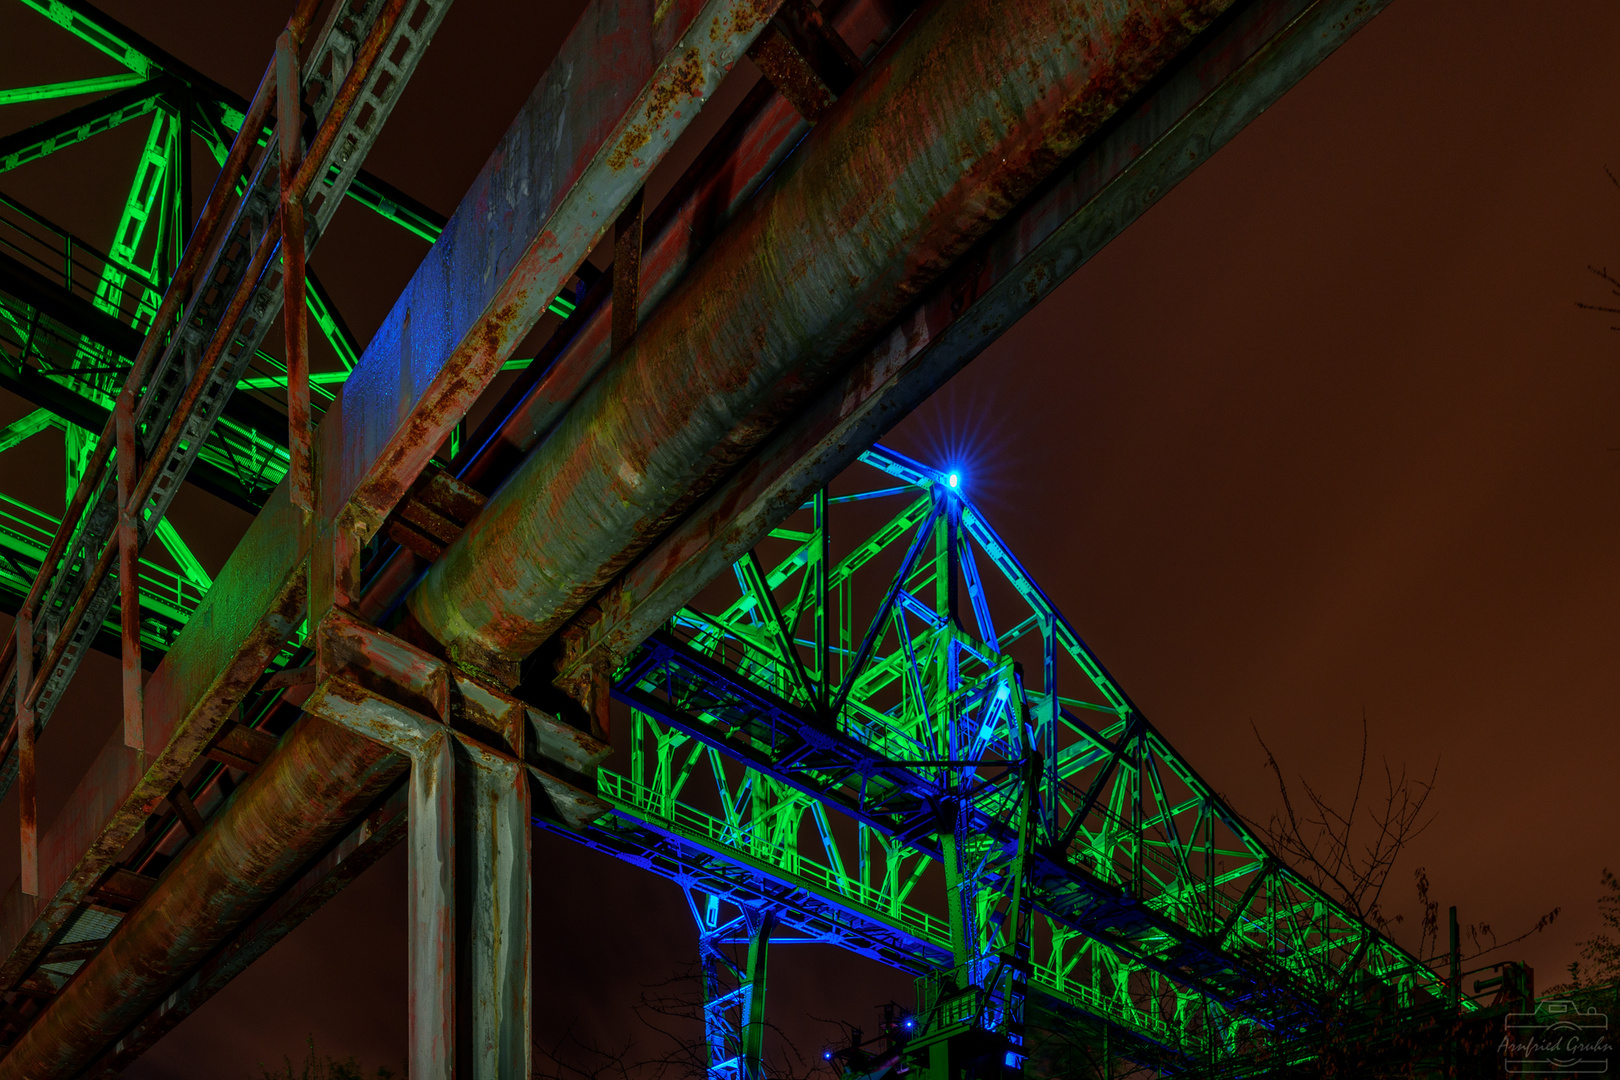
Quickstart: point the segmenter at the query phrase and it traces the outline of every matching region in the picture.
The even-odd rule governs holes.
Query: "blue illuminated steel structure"
[[[1418,1009],[1445,999],[1441,978],[1282,863],[1145,719],[967,496],[962,480],[878,448],[861,457],[885,482],[874,489],[815,499],[736,565],[736,588],[723,599],[688,606],[617,674],[613,693],[634,711],[628,775],[601,770],[598,795],[614,812],[573,837],[679,883],[692,899],[705,945],[771,914],[786,931],[827,942],[919,975],[919,1037],[953,1024],[1003,1032],[1016,1055],[1021,1040],[1023,983],[1052,1007],[1108,1023],[1124,1046],[1165,1067],[1209,1067],[1304,1025],[1346,999],[1378,1008]],[[850,536],[831,528],[834,509],[878,527]],[[732,1076],[735,1043],[726,1041],[711,1074]]]

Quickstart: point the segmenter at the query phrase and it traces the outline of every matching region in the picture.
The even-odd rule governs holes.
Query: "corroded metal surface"
[[[926,397],[1016,321],[1380,11],[1388,0],[1268,0],[1250,4],[1195,53],[1124,123],[1068,164],[1041,197],[1005,221],[978,256],[957,266],[904,315],[888,335],[617,579],[566,627],[561,680],[568,685],[621,660],[714,576],[724,571]]]
[[[366,538],[374,533],[457,423],[763,26],[781,0],[677,0],[658,11],[638,0],[598,0],[587,9],[367,349],[321,428],[323,465],[322,512]]]
[[[378,743],[307,716],[281,741],[275,753],[235,794],[222,812],[183,851],[151,892],[0,1061],[0,1079],[71,1077],[91,1062],[100,1047],[139,1019],[190,970],[249,919],[304,867],[311,855],[341,834],[347,822],[371,806],[404,769],[405,760]]]
[[[809,125],[787,100],[760,85],[752,92],[685,175],[646,220],[640,270],[641,297],[638,323],[657,307],[809,130]],[[501,403],[493,414],[498,420],[462,473],[462,478],[482,490],[491,491],[554,426],[610,357],[610,324],[615,304],[610,296],[554,354],[555,362],[537,373],[533,386],[517,400]],[[894,7],[902,14],[911,6],[879,0],[852,0],[839,6],[831,26],[865,57],[872,58],[896,30]]]
[[[762,197],[747,208],[544,442],[433,567],[408,602],[421,625],[451,649],[517,659],[535,650],[636,554],[852,359],[925,288],[1181,52],[1230,4],[1221,0],[1124,4],[1106,9],[1078,3],[941,0],[925,9],[811,133]]]
[[[804,118],[812,123],[821,119],[862,70],[859,60],[837,32],[831,29],[818,8],[807,0],[788,0],[748,53],[763,75]]]

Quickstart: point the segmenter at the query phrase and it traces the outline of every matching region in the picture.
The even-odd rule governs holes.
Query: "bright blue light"
[[[960,478],[958,473],[952,471],[947,477],[947,483],[950,488],[954,489],[958,487]]]
[[[906,1030],[912,1030],[915,1026],[915,1022],[914,1018],[908,1017],[903,1020],[902,1025]]]
[[[824,1060],[831,1061],[833,1058],[833,1052],[829,1050],[823,1051],[823,1056]]]

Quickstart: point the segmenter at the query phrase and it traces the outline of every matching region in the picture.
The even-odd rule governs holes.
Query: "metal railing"
[[[21,594],[26,592],[59,524],[59,519],[0,493],[0,584]],[[142,608],[177,628],[184,625],[202,601],[205,592],[182,574],[144,559],[140,563],[139,577]],[[143,626],[143,638],[149,646],[167,648],[168,636]],[[116,631],[117,621],[110,620],[103,625]]]

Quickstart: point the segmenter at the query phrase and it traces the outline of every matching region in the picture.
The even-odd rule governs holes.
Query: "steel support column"
[[[412,1075],[480,1080],[527,1080],[530,1074],[531,876],[529,781],[523,764],[350,679],[376,680],[376,669],[354,670],[354,654],[322,644],[322,677],[305,708],[410,757],[407,842],[409,847],[410,1005],[409,1070]],[[387,635],[377,635],[373,643],[389,649]]]
[[[744,911],[749,933],[745,973],[748,983],[742,1018],[742,1080],[765,1080],[764,1065],[765,1006],[767,983],[767,970],[770,936],[776,918],[768,912]]]
[[[741,906],[735,918],[721,924],[718,919],[721,897],[711,893],[700,906],[691,888],[686,889],[698,931],[698,947],[703,993],[703,1018],[708,1057],[706,1074],[709,1080],[765,1080],[764,1064],[765,1006],[770,938],[778,919],[770,910]],[[725,946],[746,945],[746,956],[740,964],[725,952]]]
[[[316,631],[317,684],[303,708],[410,758],[408,843],[410,851],[410,1074],[468,1080],[528,1080],[530,1055],[531,783],[545,815],[576,828],[607,809],[583,788],[609,749],[389,635],[334,610]]]

